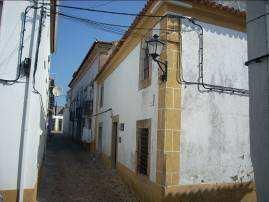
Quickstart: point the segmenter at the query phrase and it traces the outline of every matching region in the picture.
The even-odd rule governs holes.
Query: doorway
[[[112,169],[116,169],[117,162],[118,146],[118,116],[116,116],[112,118],[112,131],[111,152],[111,165]]]
[[[102,152],[102,129],[103,131],[102,123],[99,123],[98,134],[98,150],[101,154]]]

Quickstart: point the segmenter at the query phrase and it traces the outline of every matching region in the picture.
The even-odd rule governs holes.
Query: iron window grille
[[[142,175],[148,176],[149,175],[148,171],[148,167],[149,151],[148,153],[149,147],[149,129],[147,128],[140,128],[139,131],[138,143],[137,168],[137,172]]]

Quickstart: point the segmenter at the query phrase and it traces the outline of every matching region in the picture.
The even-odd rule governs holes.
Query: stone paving
[[[82,150],[80,146],[67,139],[62,136],[54,136],[50,142],[48,142],[45,159],[41,173],[39,186],[38,197],[39,202],[91,202],[99,201],[102,202],[119,202],[123,201],[128,202],[134,202],[138,201],[134,194],[122,181],[115,171],[106,168],[100,161],[98,156]]]

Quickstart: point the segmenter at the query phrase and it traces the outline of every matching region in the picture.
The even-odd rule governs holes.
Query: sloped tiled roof
[[[98,78],[102,73],[102,72],[106,70],[110,61],[118,51],[121,47],[126,39],[128,38],[130,34],[143,17],[148,11],[149,8],[154,4],[158,2],[158,0],[148,0],[143,9],[139,12],[137,16],[134,20],[133,22],[125,33],[119,41],[117,45],[112,53],[109,57],[106,62],[103,66],[102,70],[97,74],[96,78]],[[238,10],[233,7],[230,7],[216,2],[211,0],[185,0],[185,2],[194,3],[196,3],[207,6],[209,8],[211,8],[222,11],[225,11],[236,16],[246,16],[246,12]]]
[[[98,44],[110,45],[114,44],[112,42],[102,41],[95,41],[90,48],[87,53],[78,69],[73,73],[73,75],[72,79],[69,83],[68,85],[70,88],[72,84],[76,78],[79,72],[83,67],[83,66],[87,59],[91,54],[93,50],[96,46]]]

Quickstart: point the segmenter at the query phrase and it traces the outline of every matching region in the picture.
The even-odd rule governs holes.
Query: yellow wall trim
[[[4,199],[4,202],[17,202],[17,197],[18,191],[16,190],[0,190],[0,192],[2,195]],[[24,189],[24,202],[35,202],[37,199],[37,185],[35,185],[34,188],[28,189]]]
[[[182,15],[191,16],[200,21],[232,29],[243,32],[246,32],[246,18],[244,15],[240,15],[216,8],[211,7],[207,5],[200,3],[196,3],[191,0],[185,0],[186,2],[191,4],[193,8],[187,8],[173,4],[169,1],[165,2],[158,7],[154,13],[150,12],[155,6],[158,1],[154,1],[150,6],[145,14],[150,15],[154,15],[163,16],[167,13],[177,13]],[[104,66],[104,69],[97,75],[96,80],[99,83],[109,76],[118,66],[130,53],[135,47],[146,35],[148,31],[140,30],[138,31],[134,28],[138,27],[142,27],[150,29],[154,27],[159,20],[158,18],[152,18],[142,17],[133,29],[132,27],[130,32],[122,42],[122,44],[118,50],[116,46],[116,50],[108,60]]]
[[[123,180],[136,194],[141,201],[148,202],[191,202],[189,201],[198,202],[257,202],[255,186],[254,182],[240,183],[234,183],[212,184],[183,185],[171,186],[163,187],[157,183],[151,182],[148,178],[138,175],[134,172],[121,163],[117,162],[117,170],[119,174]],[[111,161],[109,157],[105,154],[101,154],[102,159],[107,168],[111,168]]]
[[[246,32],[246,17],[241,15],[236,15],[232,13],[225,10],[218,9],[210,7],[207,6],[200,3],[195,2],[192,0],[185,0],[185,2],[192,5],[192,8],[187,8],[173,5],[172,3],[167,3],[167,10],[170,12],[179,13],[186,16],[190,16],[200,21],[219,26],[232,29],[243,32]]]
[[[164,194],[164,189],[159,185],[150,181],[148,178],[138,175],[122,164],[121,163],[117,163],[117,170],[119,174],[122,178],[125,183],[133,190],[134,190],[137,195],[141,201],[150,202],[154,202],[161,201]]]
[[[140,200],[148,202],[154,202],[161,201],[161,199],[164,194],[164,189],[159,185],[150,181],[148,178],[138,175],[133,171],[128,168],[124,165],[118,162],[116,168],[118,173],[121,177],[124,182],[134,191]],[[101,158],[104,164],[107,168],[111,168],[111,160],[109,156],[103,153],[102,152],[101,157]]]
[[[101,159],[106,168],[111,168],[111,160],[109,156],[103,153],[101,153]]]
[[[248,182],[246,183],[237,183],[215,184],[204,184],[184,186],[175,186],[166,188],[164,201],[167,202],[179,201],[182,202],[188,202],[192,201],[199,202],[256,202],[257,200],[256,195],[255,186],[253,182]]]

